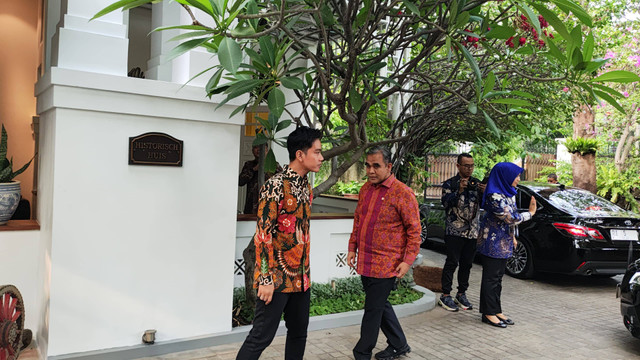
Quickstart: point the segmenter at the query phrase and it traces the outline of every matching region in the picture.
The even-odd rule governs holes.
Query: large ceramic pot
[[[14,181],[9,183],[0,183],[0,225],[5,225],[8,221],[13,215],[17,208],[19,203],[21,194],[20,185],[20,181]]]

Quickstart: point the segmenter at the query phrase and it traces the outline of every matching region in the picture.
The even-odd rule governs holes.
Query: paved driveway
[[[627,359],[640,358],[640,339],[633,338],[624,328],[619,311],[619,303],[615,296],[615,287],[622,277],[608,278],[593,278],[553,275],[541,275],[535,280],[520,280],[505,276],[503,282],[503,311],[517,323],[505,329],[495,328],[481,322],[478,310],[450,313],[438,307],[428,312],[400,319],[413,351],[405,359]],[[351,326],[313,332],[309,334],[305,359],[352,359],[351,350],[359,337],[359,326]],[[241,343],[225,345],[145,359],[148,360],[184,359],[189,360],[220,359],[234,359]],[[475,264],[472,271],[468,297],[474,305],[478,305],[481,265]],[[272,344],[263,354],[262,359],[284,359],[284,336],[276,337]],[[422,249],[426,261],[443,266],[445,256],[439,252]],[[377,350],[385,348],[384,337],[381,333]]]

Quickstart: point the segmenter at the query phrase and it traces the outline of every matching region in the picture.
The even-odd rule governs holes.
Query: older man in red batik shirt
[[[375,354],[375,358],[381,360],[392,359],[411,351],[399,322],[391,305],[387,299],[398,278],[402,278],[410,268],[420,250],[420,234],[421,230],[418,205],[415,195],[410,188],[395,178],[391,172],[390,151],[383,147],[375,147],[368,150],[365,165],[369,181],[360,189],[359,200],[354,216],[354,226],[349,242],[348,264],[360,274],[366,296],[365,309],[361,326],[361,336],[353,351],[356,360],[371,359],[372,352],[376,344],[380,328],[387,338],[388,348]]]

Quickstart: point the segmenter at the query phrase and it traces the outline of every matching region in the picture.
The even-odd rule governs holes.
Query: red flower
[[[538,43],[540,49],[542,49],[545,45],[545,41],[543,40],[539,40]]]
[[[513,39],[514,37],[513,36],[511,37],[510,38],[506,40],[505,44],[511,48],[514,48],[515,44],[514,46]]]
[[[285,233],[294,233],[295,231],[295,227],[296,219],[295,215],[289,214],[281,214],[278,218],[278,230]]]
[[[526,42],[526,38],[524,37],[520,37],[519,42],[519,46],[523,46]]]
[[[526,22],[527,21],[527,17],[523,14],[520,16],[522,20]]]

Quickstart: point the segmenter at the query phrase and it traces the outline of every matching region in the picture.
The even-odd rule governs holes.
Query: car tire
[[[528,279],[533,277],[534,273],[534,266],[532,256],[531,245],[525,240],[520,240],[511,257],[507,260],[506,273],[514,277],[522,279]]]
[[[427,247],[427,219],[421,214],[420,218],[421,230],[420,238],[421,240],[421,247],[426,249]]]

